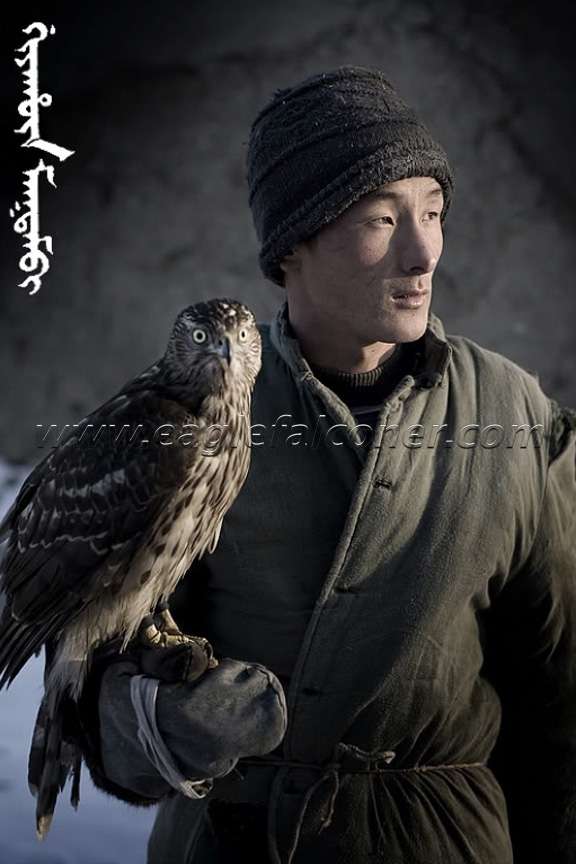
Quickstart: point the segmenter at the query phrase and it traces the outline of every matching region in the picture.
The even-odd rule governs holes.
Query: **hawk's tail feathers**
[[[36,827],[38,839],[43,839],[49,831],[58,796],[63,789],[71,769],[73,773],[71,803],[76,809],[79,799],[79,787],[81,758],[78,750],[74,744],[64,740],[64,700],[59,697],[49,700],[44,696],[39,708],[34,729],[28,764],[28,782],[30,790],[37,798],[36,815]]]
[[[52,620],[42,626],[28,627],[14,620],[6,608],[0,622],[0,690],[11,683],[31,657],[41,649],[44,640],[50,633],[52,629]]]

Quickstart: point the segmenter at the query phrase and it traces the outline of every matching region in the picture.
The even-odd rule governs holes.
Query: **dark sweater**
[[[314,375],[344,402],[349,408],[357,423],[367,427],[362,430],[363,446],[367,446],[372,438],[384,400],[388,397],[402,377],[412,372],[416,358],[416,343],[397,344],[391,355],[375,368],[366,372],[348,372],[310,363]]]

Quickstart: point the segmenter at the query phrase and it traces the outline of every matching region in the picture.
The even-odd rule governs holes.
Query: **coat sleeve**
[[[503,788],[507,803],[515,864],[528,864],[533,861],[552,861],[556,864],[572,864],[576,859],[576,413],[552,402],[547,475],[537,532],[528,556],[495,601],[487,617],[487,676],[498,692],[502,706],[502,726],[490,765]]]

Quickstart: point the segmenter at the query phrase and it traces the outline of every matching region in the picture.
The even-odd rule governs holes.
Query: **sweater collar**
[[[416,365],[413,373],[416,386],[426,388],[434,387],[443,384],[453,349],[447,340],[443,322],[430,309],[426,331],[418,341],[416,352]],[[301,352],[300,345],[291,328],[288,316],[288,304],[285,300],[270,323],[270,336],[272,343],[299,381],[304,382],[315,377],[308,362]]]

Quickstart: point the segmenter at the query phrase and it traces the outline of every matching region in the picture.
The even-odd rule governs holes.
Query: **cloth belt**
[[[485,767],[485,762],[456,763],[436,765],[425,765],[401,768],[389,768],[390,764],[396,757],[395,752],[390,750],[376,751],[365,751],[357,746],[340,742],[336,745],[333,758],[330,762],[322,764],[271,758],[241,758],[237,764],[236,770],[243,777],[242,769],[245,765],[249,772],[254,768],[265,768],[275,770],[267,800],[275,804],[269,813],[267,833],[269,848],[273,864],[291,864],[298,845],[308,806],[317,790],[326,782],[331,785],[326,811],[321,817],[320,833],[331,824],[335,804],[340,788],[340,774],[416,774],[453,769],[464,769]],[[297,818],[293,837],[284,863],[281,858],[277,841],[278,834],[277,803],[287,774],[294,769],[313,771],[320,774],[317,780],[313,781],[303,793],[302,803]],[[215,797],[219,797],[218,789],[214,789]],[[237,797],[236,801],[241,802],[242,798]]]

